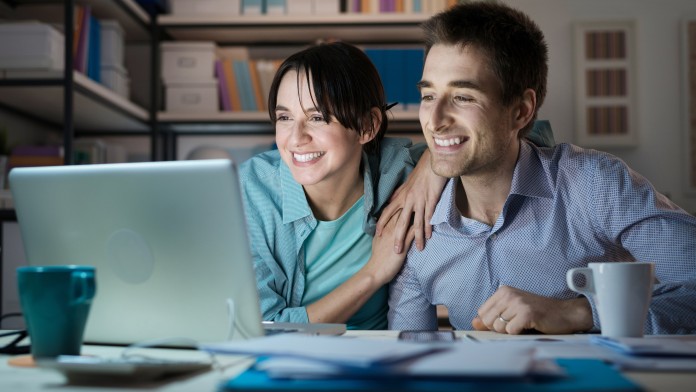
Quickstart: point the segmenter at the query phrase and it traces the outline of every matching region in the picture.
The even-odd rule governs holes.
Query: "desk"
[[[10,356],[0,354],[0,391],[21,391],[32,392],[36,391],[87,392],[112,392],[142,390],[147,388],[162,391],[215,391],[220,383],[243,371],[254,362],[246,357],[217,355],[217,359],[223,366],[224,370],[214,370],[188,377],[167,380],[163,382],[114,386],[107,381],[102,385],[78,386],[66,385],[64,377],[59,373],[50,370],[35,368],[21,368],[9,366],[7,362]],[[638,372],[633,371],[623,373],[629,378],[649,391],[693,391],[696,384],[696,374],[671,372]],[[205,354],[191,350],[157,349],[145,349],[148,355],[166,358],[176,358],[197,359],[205,357]],[[503,335],[491,332],[476,332],[467,333],[481,340],[494,339],[532,339],[536,338],[583,339],[587,337],[566,335],[560,336],[532,336],[528,335],[516,336]],[[350,331],[345,335],[370,339],[395,339],[399,331]],[[86,345],[83,349],[83,354],[116,357],[124,348]],[[0,345],[5,342],[0,338]],[[696,336],[691,337],[696,341]],[[458,330],[458,334],[464,333]]]

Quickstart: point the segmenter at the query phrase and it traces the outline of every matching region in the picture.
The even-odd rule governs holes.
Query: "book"
[[[215,73],[218,83],[218,90],[222,111],[232,111],[230,100],[230,93],[228,89],[228,83],[226,74],[224,70],[223,60],[216,59],[214,64],[215,68]]]
[[[223,59],[223,70],[225,74],[226,78],[227,85],[227,89],[230,99],[230,110],[235,111],[242,111],[242,104],[240,92],[239,87],[237,81],[237,74],[234,69],[233,60],[227,59]]]
[[[257,61],[253,60],[249,60],[248,65],[253,93],[254,98],[256,106],[256,110],[261,111],[266,110],[266,106],[264,97],[261,85],[260,78],[257,67]]]

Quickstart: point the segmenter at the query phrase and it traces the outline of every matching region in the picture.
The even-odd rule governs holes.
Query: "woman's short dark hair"
[[[365,53],[353,45],[341,42],[333,42],[316,45],[291,55],[281,64],[272,82],[268,102],[269,115],[274,125],[277,119],[275,113],[279,86],[282,79],[288,71],[295,70],[298,74],[298,86],[302,76],[311,81],[313,88],[312,94],[315,107],[320,111],[328,123],[333,115],[341,125],[356,132],[361,135],[374,132],[375,138],[364,146],[366,153],[375,153],[379,151],[379,145],[388,125],[384,90],[378,71]],[[374,107],[378,109],[381,119],[376,118],[377,114],[373,112]],[[374,124],[380,124],[379,129],[373,129]]]
[[[547,91],[548,51],[544,36],[536,23],[523,13],[504,4],[485,2],[471,2],[458,5],[431,18],[422,25],[425,34],[426,48],[426,55],[435,44],[452,45],[462,47],[471,46],[481,50],[488,56],[495,74],[500,82],[502,94],[501,98],[503,105],[509,105],[522,96],[524,91],[529,88],[536,92],[537,106],[532,119],[518,136],[523,137],[531,130],[539,108],[543,103]]]

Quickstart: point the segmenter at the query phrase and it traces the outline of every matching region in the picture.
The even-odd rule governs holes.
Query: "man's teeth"
[[[317,158],[323,155],[325,153],[321,152],[312,152],[314,153],[302,154],[296,154],[298,153],[293,154],[295,160],[301,162],[307,162]]]
[[[446,147],[460,144],[462,142],[460,138],[458,137],[454,137],[456,138],[446,139],[434,139],[435,144],[439,146],[443,146]]]

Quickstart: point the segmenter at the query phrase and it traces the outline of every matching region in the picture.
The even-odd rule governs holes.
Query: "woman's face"
[[[339,184],[358,175],[362,153],[362,146],[369,138],[359,136],[355,131],[344,127],[333,117],[327,121],[313,103],[310,83],[303,74],[298,77],[298,73],[292,69],[284,75],[279,86],[275,111],[276,119],[276,142],[282,158],[289,168],[295,180],[305,187],[321,184]]]

